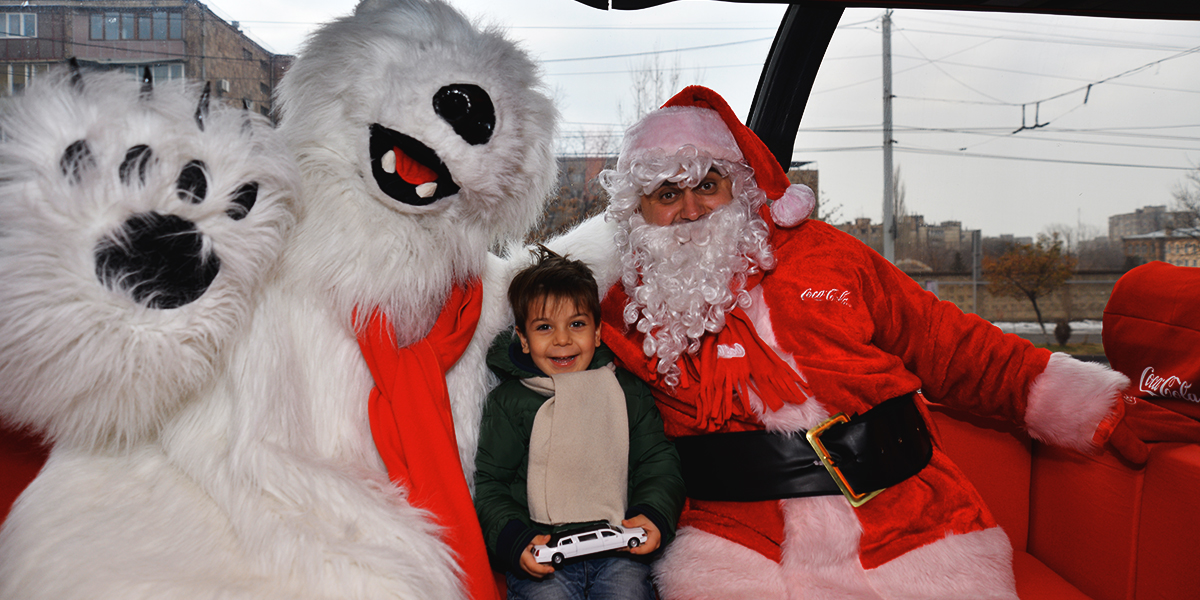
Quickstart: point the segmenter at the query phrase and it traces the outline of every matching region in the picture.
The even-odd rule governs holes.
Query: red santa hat
[[[752,168],[758,186],[769,199],[771,219],[779,226],[791,227],[805,220],[815,208],[815,195],[807,185],[791,183],[779,163],[758,136],[739,120],[723,98],[712,90],[701,86],[689,86],[670,99],[658,110],[647,115],[626,133],[618,169],[624,168],[635,159],[654,151],[673,153],[688,144],[716,159],[743,162]]]

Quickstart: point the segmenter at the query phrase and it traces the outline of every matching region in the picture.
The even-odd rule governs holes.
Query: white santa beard
[[[737,305],[746,306],[750,300],[744,289],[747,276],[758,271],[760,264],[773,264],[766,238],[766,226],[758,216],[749,212],[743,202],[735,201],[694,222],[665,226],[648,225],[640,213],[630,216],[627,249],[623,257],[623,282],[631,300],[625,309],[624,320],[646,335],[643,350],[647,356],[659,356],[658,370],[669,385],[677,385],[679,373],[676,361],[683,352],[697,352],[700,338],[707,332],[718,332],[724,327],[725,315]]]

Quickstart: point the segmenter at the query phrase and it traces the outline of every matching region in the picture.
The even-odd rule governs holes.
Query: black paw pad
[[[123,225],[121,231],[100,242],[95,251],[97,278],[109,288],[127,290],[139,302],[152,308],[165,309],[177,308],[199,299],[212,283],[220,270],[220,260],[214,255],[205,256],[203,236],[193,223],[174,215],[163,215],[151,212],[132,216]]]
[[[123,184],[129,185],[136,174],[139,184],[144,184],[146,179],[146,174],[150,161],[153,157],[153,153],[149,147],[145,145],[138,145],[130,148],[126,153],[125,158],[119,169],[120,179]]]
[[[79,183],[84,170],[94,167],[95,160],[86,140],[78,140],[67,147],[60,160],[60,167],[64,175],[74,184]]]
[[[193,204],[198,204],[204,201],[208,190],[208,186],[205,163],[198,160],[192,160],[182,170],[177,181],[177,192],[180,199]]]
[[[240,220],[247,216],[256,202],[258,190],[258,185],[255,181],[243,185],[235,192],[231,201],[232,205],[226,210],[226,214],[233,220]]]

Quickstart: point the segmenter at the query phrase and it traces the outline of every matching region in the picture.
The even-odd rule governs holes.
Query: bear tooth
[[[437,182],[428,182],[417,186],[416,191],[417,195],[422,198],[429,198],[433,196],[437,188]]]
[[[396,156],[394,151],[390,150],[384,154],[381,159],[381,166],[385,173],[394,174],[396,171]]]

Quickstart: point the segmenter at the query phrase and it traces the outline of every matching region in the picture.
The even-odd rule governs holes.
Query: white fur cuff
[[[1078,361],[1063,353],[1053,353],[1046,369],[1031,385],[1025,419],[1027,428],[1032,437],[1044,442],[1081,451],[1094,452],[1097,448],[1093,441],[1093,436],[1100,422],[1111,413],[1123,390],[1130,384],[1127,377],[1101,364]]]

